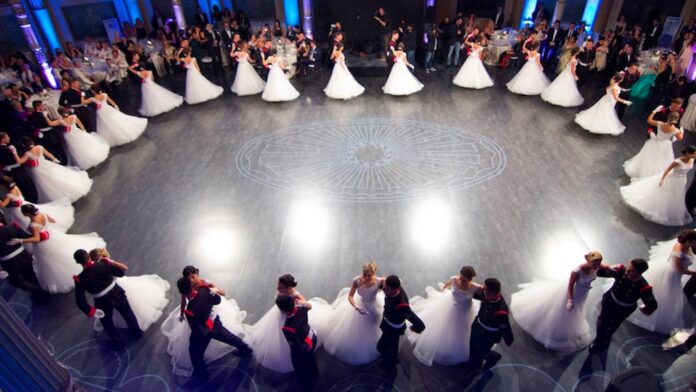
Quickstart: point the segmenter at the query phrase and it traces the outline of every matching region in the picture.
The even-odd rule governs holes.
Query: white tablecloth
[[[291,43],[278,43],[278,41],[274,41],[274,48],[276,49],[278,57],[281,57],[281,65],[283,69],[287,71],[288,78],[292,78],[296,73],[297,69],[296,65],[297,61],[297,54],[296,47]]]
[[[25,106],[31,109],[33,108],[33,102],[36,100],[41,100],[46,104],[49,117],[50,118],[55,120],[60,118],[58,111],[60,105],[59,101],[61,93],[61,90],[48,90],[46,97],[38,94],[34,94],[26,101]]]
[[[692,94],[689,99],[688,105],[684,113],[680,122],[681,126],[691,131],[696,131],[696,94]]]
[[[15,75],[13,71],[9,70],[0,70],[0,86],[4,86],[8,84],[10,84],[17,83],[19,80]]]

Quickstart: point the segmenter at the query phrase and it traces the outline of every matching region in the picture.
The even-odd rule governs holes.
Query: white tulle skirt
[[[73,254],[77,249],[91,250],[97,248],[106,248],[106,242],[95,233],[83,234],[68,234],[49,228],[50,239],[33,244],[34,260],[34,266],[40,286],[51,293],[64,293],[74,289],[73,275],[81,273],[82,267],[74,261]]]
[[[653,293],[658,305],[657,310],[648,317],[637,309],[628,319],[631,323],[651,331],[670,335],[673,329],[694,327],[695,316],[683,291],[682,281],[684,276],[675,270],[671,264],[669,257],[674,241],[668,241],[665,257],[650,257],[649,268],[643,275],[647,281],[653,288]]]
[[[417,92],[423,89],[424,85],[410,72],[405,64],[397,61],[393,66],[392,69],[384,86],[382,87],[384,94],[399,96],[406,96]]]
[[[566,352],[577,350],[591,343],[595,333],[594,328],[590,328],[585,312],[590,287],[576,286],[574,290],[574,309],[570,312],[566,309],[567,289],[567,281],[537,281],[520,285],[521,290],[511,295],[510,309],[516,323],[536,340],[548,349]]]
[[[186,79],[185,102],[190,105],[198,104],[218,97],[223,93],[224,89],[221,87],[212,83],[196,69],[194,64],[192,62],[187,70]]]
[[[30,168],[30,173],[37,189],[38,196],[41,203],[46,203],[63,198],[68,198],[70,202],[74,202],[87,194],[90,191],[93,181],[88,177],[88,173],[75,167],[66,167],[44,159],[41,159],[38,166]]]
[[[279,373],[289,373],[293,371],[289,345],[282,331],[286,316],[274,305],[262,318],[249,328],[244,340],[253,350],[254,357],[259,364],[266,368]],[[331,307],[326,301],[316,298],[308,300],[312,304],[312,308],[308,313],[310,327],[317,332],[317,350],[324,340],[322,336],[327,329],[327,324],[331,322]]]
[[[300,94],[292,85],[280,67],[276,66],[272,66],[269,72],[267,82],[262,94],[262,98],[264,101],[273,102],[290,101],[298,98]]]
[[[460,87],[467,88],[480,89],[490,87],[494,85],[493,79],[491,79],[479,57],[475,55],[470,55],[460,69],[453,80],[454,84]]]
[[[407,336],[414,346],[414,356],[423,364],[431,366],[434,362],[445,365],[452,365],[468,361],[471,326],[477,314],[480,305],[478,301],[470,301],[462,303],[456,303],[450,290],[440,291],[429,285],[426,289],[427,298],[415,296],[411,300],[411,309],[421,317],[427,328],[419,335],[407,329]]]
[[[137,320],[141,330],[145,331],[162,316],[163,310],[169,302],[167,295],[170,288],[170,284],[158,276],[159,275],[125,276],[117,279],[117,284],[124,290],[131,308]],[[113,319],[115,326],[121,328],[127,328],[127,324],[118,311],[115,311]]]
[[[557,76],[551,84],[541,92],[541,99],[554,105],[565,107],[574,107],[582,105],[584,103],[584,99],[578,90],[576,81],[573,76],[570,68],[566,68],[561,74]]]
[[[663,185],[659,187],[659,182],[662,174],[632,180],[630,184],[620,188],[622,199],[627,205],[641,214],[646,219],[656,223],[672,226],[681,226],[691,222],[692,218],[685,206],[686,176],[681,176],[670,174],[665,179]]]
[[[97,134],[103,138],[111,147],[122,145],[138,139],[145,130],[147,126],[147,119],[141,118],[134,116],[127,115],[105,103],[101,103],[101,108],[97,110]]]
[[[67,198],[61,198],[45,204],[39,204],[31,203],[41,212],[53,218],[56,222],[52,225],[54,229],[66,232],[73,224],[75,219],[74,216],[74,208],[71,203]],[[29,227],[30,219],[22,214],[20,207],[7,208],[7,209],[13,221],[15,221],[20,227],[25,228]]]
[[[528,60],[516,75],[506,85],[509,91],[517,94],[526,95],[539,95],[549,86],[550,81],[539,67],[535,59],[531,60]]]
[[[597,134],[603,134],[618,135],[624,132],[625,127],[619,119],[615,111],[615,100],[610,95],[604,95],[600,100],[591,107],[578,113],[575,118],[575,122],[587,131]]]
[[[105,161],[108,156],[110,148],[108,143],[97,134],[85,132],[73,125],[69,132],[64,133],[64,140],[68,157],[71,164],[83,170],[86,170],[96,166]]]
[[[161,331],[168,339],[167,350],[167,354],[171,357],[170,361],[173,373],[180,376],[189,377],[193,372],[193,367],[191,363],[189,352],[189,339],[191,334],[191,330],[187,320],[179,322],[180,308],[176,307],[167,317],[161,326]],[[221,303],[213,307],[213,311],[218,315],[223,326],[235,335],[239,336],[243,334],[246,327],[243,322],[246,317],[246,311],[241,311],[235,300],[222,298]],[[210,363],[220,358],[233,351],[234,347],[212,339],[204,354],[204,359],[206,363]]]
[[[346,100],[354,98],[362,94],[366,89],[358,83],[350,72],[350,71],[346,69],[340,64],[336,63],[333,68],[331,77],[327,85],[324,90],[325,93],[329,98]]]
[[[139,109],[140,114],[147,117],[153,117],[171,110],[182,105],[183,101],[183,97],[168,90],[160,86],[151,79],[147,79],[142,83],[141,88],[142,98],[141,105]]]
[[[647,139],[642,148],[638,154],[624,163],[624,168],[627,175],[632,178],[641,178],[663,173],[666,167],[668,167],[675,159],[671,140],[663,140],[659,141],[654,139]]]
[[[331,323],[325,336],[324,343],[324,349],[342,361],[351,365],[362,365],[375,361],[379,355],[376,345],[381,335],[379,327],[382,316],[384,304],[384,294],[379,292],[375,302],[365,302],[356,292],[354,299],[357,305],[367,310],[367,314],[360,314],[348,301],[349,287],[341,290],[332,305],[333,311],[331,317]]]
[[[259,94],[263,92],[266,84],[256,71],[252,65],[246,61],[240,61],[238,64],[234,82],[231,87],[231,91],[239,96],[243,96]]]

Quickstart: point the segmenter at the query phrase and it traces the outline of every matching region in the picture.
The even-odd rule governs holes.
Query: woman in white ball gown
[[[648,317],[637,310],[627,319],[634,324],[651,331],[670,335],[673,329],[689,327],[693,326],[694,321],[694,314],[683,291],[682,278],[696,275],[696,271],[687,269],[692,264],[694,256],[693,249],[696,245],[696,230],[685,230],[680,233],[676,240],[659,243],[651,249],[651,256],[649,261],[650,267],[644,274],[646,280],[652,285],[655,298],[659,305],[657,310]]]
[[[181,44],[183,45],[179,50],[178,57],[187,70],[186,75],[186,80],[185,95],[184,99],[187,104],[192,105],[202,103],[219,97],[224,92],[223,88],[210,82],[200,71],[199,65],[195,58],[191,56],[192,50],[188,45],[188,40],[184,39]]]
[[[672,145],[674,141],[683,139],[683,130],[677,127],[680,115],[676,112],[671,112],[668,116],[667,122],[664,123],[653,119],[655,114],[661,110],[663,106],[659,106],[656,110],[651,113],[648,119],[648,123],[655,127],[656,131],[650,134],[650,139],[646,140],[642,148],[638,154],[624,163],[624,168],[627,175],[632,178],[639,178],[651,176],[659,173],[672,162],[675,158]]]
[[[67,234],[54,228],[55,219],[39,211],[34,205],[26,204],[21,207],[22,214],[29,218],[31,222],[27,230],[32,234],[29,238],[12,240],[33,245],[34,266],[39,283],[42,288],[51,293],[64,293],[74,289],[73,275],[79,274],[82,268],[73,260],[73,253],[78,249],[85,249],[104,248],[106,244],[103,239],[95,233],[83,234]]]
[[[520,285],[521,290],[512,294],[510,308],[518,325],[545,347],[552,350],[569,352],[577,350],[589,344],[593,338],[594,329],[588,324],[585,309],[593,309],[594,303],[589,306],[585,306],[592,283],[597,275],[597,271],[602,267],[602,254],[596,251],[592,251],[584,256],[586,262],[573,269],[568,281],[537,281]]]
[[[523,51],[527,56],[527,60],[525,64],[515,76],[506,85],[509,91],[517,94],[526,95],[540,95],[550,83],[549,79],[544,73],[539,54],[536,50],[540,47],[538,42],[534,42],[529,45],[529,50],[524,47]]]
[[[97,109],[96,113],[97,121],[97,129],[96,133],[100,136],[112,147],[129,143],[139,138],[145,130],[148,122],[147,119],[128,115],[121,112],[117,104],[105,93],[96,85],[91,87],[94,94],[92,99],[97,105]]]
[[[74,202],[87,194],[90,190],[93,182],[89,177],[87,172],[75,167],[68,167],[60,165],[60,161],[43,147],[38,145],[30,138],[24,138],[23,142],[28,150],[20,160],[24,164],[29,167],[29,171],[37,190],[39,202],[46,203],[54,201],[62,198],[68,198],[69,202]]]
[[[132,64],[129,68],[130,72],[138,77],[141,83],[141,104],[139,110],[140,114],[147,117],[152,117],[169,111],[182,105],[183,101],[183,97],[164,88],[154,82],[152,72],[144,69],[139,64],[140,57],[137,53],[133,55]]]
[[[408,330],[407,336],[414,346],[414,356],[422,363],[428,366],[432,366],[433,362],[445,365],[452,365],[469,361],[469,346],[471,326],[478,312],[479,302],[472,301],[474,294],[482,287],[473,280],[476,275],[474,268],[470,266],[465,266],[461,268],[459,276],[453,276],[442,288],[442,292],[430,286],[426,288],[427,298],[415,297],[411,298],[411,307],[414,312],[418,313],[427,327],[420,335]]]
[[[262,78],[258,74],[252,65],[250,56],[248,50],[248,43],[242,42],[240,45],[240,51],[231,51],[230,56],[236,58],[238,63],[234,82],[231,87],[231,91],[239,96],[245,96],[258,94],[262,93],[266,85]]]
[[[371,261],[362,266],[363,273],[353,280],[351,287],[341,290],[332,305],[333,311],[331,316],[332,324],[328,329],[324,340],[324,349],[342,361],[351,365],[362,365],[372,362],[377,359],[379,355],[376,346],[381,334],[379,327],[384,304],[384,295],[380,290],[384,282],[384,278],[377,276],[377,265]]]
[[[475,41],[471,46],[471,52],[453,80],[454,84],[461,87],[466,88],[480,89],[490,87],[494,85],[493,81],[490,77],[485,68],[481,59],[484,50],[485,36],[481,35],[476,37]]]
[[[0,176],[0,185],[8,191],[0,201],[0,206],[5,208],[12,220],[21,227],[28,227],[31,220],[21,213],[21,206],[27,203],[19,188],[16,185],[14,179],[8,176]],[[66,197],[44,204],[34,204],[39,210],[50,216],[56,221],[54,225],[56,229],[66,231],[71,227],[74,222],[74,208]]]
[[[206,287],[220,296],[221,302],[213,307],[213,311],[218,315],[223,326],[237,336],[243,335],[245,328],[243,322],[246,317],[246,312],[241,310],[234,299],[224,298],[225,292],[210,282],[200,278],[196,269],[194,273],[182,277],[191,280],[193,289],[190,297],[185,299],[182,306],[176,308],[170,313],[161,326],[161,331],[167,338],[168,342],[166,351],[170,357],[170,363],[174,374],[185,377],[190,377],[194,371],[190,360],[189,347],[189,340],[191,333],[190,325],[185,320],[182,309],[185,308],[187,301],[193,298],[201,287]],[[212,339],[204,354],[204,362],[210,363],[234,351],[234,347]]]
[[[162,316],[163,310],[169,302],[167,295],[170,288],[170,284],[157,275],[153,274],[148,275],[132,276],[125,276],[117,278],[118,285],[124,290],[131,308],[137,320],[141,330],[145,331]],[[89,251],[90,259],[96,262],[103,262],[114,266],[125,271],[129,270],[127,266],[121,262],[112,260],[108,252],[105,248],[96,248]],[[127,324],[118,311],[114,312],[114,325],[119,328],[127,328]],[[95,319],[95,324],[99,322],[99,319]]]
[[[244,340],[253,350],[254,357],[259,364],[266,368],[279,373],[289,373],[293,371],[293,367],[290,355],[290,347],[282,332],[286,316],[274,305],[254,325],[249,328]],[[329,304],[319,299],[306,300],[296,289],[297,283],[292,275],[282,275],[278,281],[276,297],[281,296],[290,296],[294,298],[297,306],[302,306],[310,308],[309,323],[311,328],[317,331],[318,339],[317,348],[322,342],[321,338],[325,330],[324,325],[330,321],[331,309]]]
[[[623,73],[621,72],[616,74],[611,78],[609,87],[607,87],[605,95],[591,107],[578,113],[575,118],[575,122],[587,131],[597,134],[603,134],[618,135],[624,132],[625,126],[621,123],[615,110],[615,105],[617,101],[630,106],[632,103],[619,97],[620,88],[619,85],[623,79]]]
[[[663,173],[638,179],[633,179],[629,185],[620,187],[622,199],[627,205],[641,214],[646,219],[656,223],[672,226],[681,226],[691,222],[692,218],[685,205],[687,174],[693,167],[696,156],[696,146],[687,146],[682,151],[681,156],[672,162]]]
[[[570,50],[570,59],[564,71],[554,79],[554,80],[541,94],[541,99],[554,105],[565,107],[573,107],[583,105],[584,99],[578,90],[576,81],[578,80],[576,73],[577,59],[577,55],[580,50],[577,46]]]
[[[110,149],[109,144],[97,134],[90,133],[86,132],[77,115],[68,115],[64,109],[60,107],[59,112],[63,117],[61,121],[65,129],[63,135],[69,162],[73,165],[83,170],[86,170],[96,166],[105,161],[108,156]]]
[[[268,74],[267,82],[262,94],[262,100],[269,102],[275,102],[290,101],[298,98],[300,94],[292,85],[283,71],[281,64],[281,57],[277,56],[272,50],[273,54],[264,60],[264,66],[269,66],[270,70]]]
[[[346,100],[354,98],[362,94],[366,89],[358,83],[348,69],[345,63],[345,57],[343,53],[344,47],[342,43],[339,43],[334,46],[334,51],[331,56],[331,60],[335,62],[330,79],[324,90],[325,93],[329,98]]]
[[[394,53],[395,55],[395,60],[385,85],[382,87],[384,94],[399,96],[406,96],[418,92],[424,87],[409,70],[408,68],[414,69],[414,66],[408,62],[406,54],[404,50],[405,47],[403,43],[400,43]]]

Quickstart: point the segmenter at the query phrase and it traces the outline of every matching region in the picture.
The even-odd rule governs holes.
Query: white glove
[[[369,312],[365,309],[361,307],[357,307],[357,306],[355,307],[356,311],[357,311],[362,315],[364,315],[368,313]]]
[[[630,101],[626,101],[625,104],[626,106],[630,106],[634,103]]]
[[[1,270],[0,273],[0,279],[5,280],[3,279],[7,279],[9,275],[7,271]]]
[[[566,303],[566,308],[569,312],[573,310],[574,308],[574,303],[572,299],[568,299]]]
[[[649,136],[650,138],[651,139],[656,140],[656,133],[654,132],[650,132]]]
[[[664,107],[663,105],[659,105],[659,106],[655,108],[652,112],[654,114],[660,112]]]
[[[94,312],[94,317],[98,319],[105,317],[105,315],[104,311],[100,309],[96,309],[95,314]]]
[[[13,245],[21,244],[21,241],[22,240],[14,238],[16,239],[12,239],[5,244],[12,246]]]

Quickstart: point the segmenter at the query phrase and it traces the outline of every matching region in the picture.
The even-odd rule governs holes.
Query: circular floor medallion
[[[457,191],[480,183],[499,175],[505,167],[506,159],[502,148],[486,137],[448,126],[418,121],[380,118],[366,118],[306,124],[273,131],[250,140],[243,145],[236,158],[236,167],[247,178],[272,188],[285,191],[319,193],[330,199],[346,201],[391,201],[415,198],[421,195]]]

